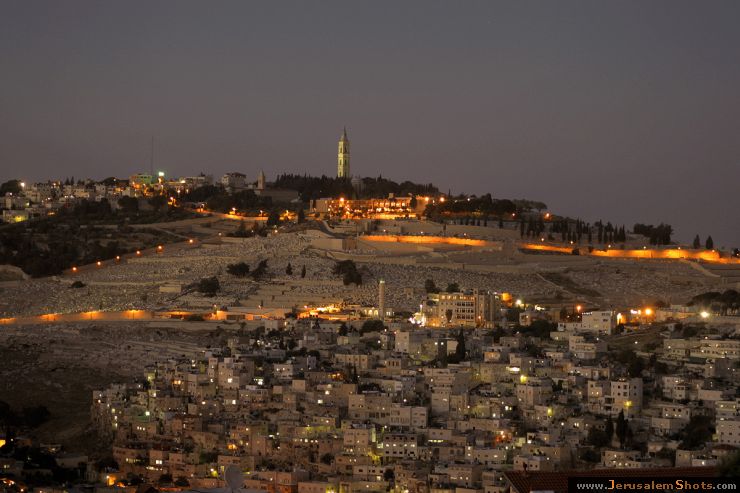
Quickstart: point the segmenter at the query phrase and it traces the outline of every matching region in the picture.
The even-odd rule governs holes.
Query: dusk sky
[[[262,1],[0,1],[0,180],[125,176],[148,170],[150,137],[156,137],[156,167],[172,175],[240,171],[254,177],[263,168],[269,180],[283,172],[335,175],[337,140],[346,124],[352,144],[352,174],[433,183],[443,190],[545,201],[552,211],[592,221],[600,218],[630,227],[636,222],[673,224],[681,241],[711,234],[717,246],[740,247],[740,1],[495,2],[373,1]]]

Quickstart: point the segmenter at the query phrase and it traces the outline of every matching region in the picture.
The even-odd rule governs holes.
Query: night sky
[[[0,1],[0,180],[126,176],[149,168],[150,136],[156,136],[156,167],[172,175],[240,171],[254,177],[263,168],[270,179],[280,172],[336,174],[336,142],[345,124],[352,142],[352,174],[435,183],[444,191],[492,194],[501,198],[527,198],[546,202],[551,210],[592,221],[602,218],[620,224],[669,222],[684,241],[711,233],[717,246],[740,246],[740,1],[575,1],[571,2],[295,1]]]

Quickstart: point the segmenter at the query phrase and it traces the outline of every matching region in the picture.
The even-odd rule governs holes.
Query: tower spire
[[[339,178],[350,178],[350,142],[347,135],[346,126],[343,128],[343,132],[338,144],[338,153],[337,176]]]

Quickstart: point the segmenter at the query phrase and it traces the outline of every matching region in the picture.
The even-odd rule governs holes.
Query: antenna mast
[[[153,170],[154,154],[154,136],[152,136],[151,139],[150,160],[150,176],[154,176]]]

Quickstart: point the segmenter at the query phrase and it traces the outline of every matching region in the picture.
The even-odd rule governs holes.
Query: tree
[[[280,215],[278,210],[276,209],[272,209],[274,210],[271,210],[268,216],[267,222],[267,226],[278,226],[280,223]]]
[[[31,428],[35,428],[46,422],[51,415],[48,409],[42,405],[37,406],[25,407],[22,410],[23,419],[26,425]]]
[[[607,446],[611,442],[605,431],[600,430],[593,425],[589,430],[587,436],[586,443],[592,446],[597,447],[603,447]]]
[[[360,330],[360,335],[365,334],[371,332],[381,332],[384,328],[384,323],[379,319],[371,319],[364,322]]]
[[[157,195],[149,198],[148,201],[149,205],[156,211],[158,211],[167,204],[167,197],[163,195]]]
[[[345,286],[353,283],[359,286],[362,284],[362,276],[358,270],[355,263],[351,260],[345,260],[336,263],[332,272],[336,275],[341,275],[343,279],[343,283]]]
[[[234,233],[230,233],[229,236],[242,238],[249,237],[253,234],[247,230],[246,225],[244,220],[241,220],[239,225]]]
[[[204,278],[199,281],[196,288],[198,292],[202,293],[208,296],[214,296],[220,289],[220,282],[216,276],[208,278]]]
[[[199,461],[202,465],[202,463],[215,463],[218,457],[218,453],[213,451],[211,452],[205,451],[200,452]]]
[[[452,309],[449,309],[449,308],[445,310],[445,317],[447,321],[447,323],[450,323],[452,319],[453,313]]]
[[[612,419],[611,416],[609,416],[606,423],[605,428],[605,432],[607,436],[609,442],[611,442],[611,440],[614,434],[614,424]]]
[[[490,335],[493,337],[494,343],[499,343],[501,337],[506,335],[506,331],[505,331],[500,327],[495,327],[492,331]]]
[[[305,221],[305,213],[303,209],[303,207],[299,207],[297,214],[297,223],[301,223]]]
[[[650,243],[654,245],[666,245],[671,243],[672,228],[670,225],[661,223],[658,226],[648,225],[638,223],[633,226],[633,232],[649,238]],[[609,228],[610,224],[607,225]]]
[[[455,352],[456,357],[457,361],[464,361],[467,353],[465,339],[465,335],[462,327],[459,331],[457,338],[457,344]]]
[[[286,275],[292,275],[293,271],[292,266],[290,263],[288,263],[285,271],[286,273]]]
[[[343,321],[338,330],[338,335],[341,336],[346,336],[348,333],[348,328],[345,322],[344,323]]]
[[[695,249],[699,249],[701,246],[701,241],[699,235],[697,234],[694,239],[693,242],[693,248]]]
[[[708,236],[706,240],[705,247],[707,250],[711,250],[715,247],[714,246],[713,240],[711,236],[712,235]]]
[[[300,273],[301,278],[305,278],[306,274],[306,269],[305,265],[303,265],[301,271],[301,275]]]
[[[740,452],[736,451],[729,455],[724,458],[720,464],[718,470],[719,476],[724,477],[740,477]]]
[[[168,473],[165,473],[159,476],[158,483],[161,484],[167,484],[172,482],[173,480],[172,475]]]
[[[628,374],[632,378],[636,378],[641,376],[644,368],[644,364],[641,358],[637,357],[630,361],[627,367]]]
[[[349,379],[350,383],[355,383],[355,384],[359,383],[359,376],[357,372],[357,369],[355,365],[350,366]]]
[[[227,266],[227,273],[228,273],[237,277],[244,277],[248,275],[250,271],[249,265],[244,262],[239,262],[241,263],[229,264]]]
[[[455,293],[460,291],[460,289],[458,283],[450,283],[447,285],[446,292],[449,293]]]
[[[586,462],[592,463],[596,463],[600,462],[601,458],[600,454],[594,450],[590,448],[586,448],[581,451],[579,455],[581,459]]]
[[[627,431],[629,427],[628,423],[624,416],[624,413],[621,409],[618,415],[615,429],[617,437],[620,443],[620,446],[623,447],[627,437]]]
[[[679,446],[683,449],[693,450],[701,448],[705,446],[707,442],[710,442],[715,431],[713,424],[713,419],[707,416],[701,415],[695,415],[690,418],[689,422],[685,427],[680,434],[682,441]]]
[[[267,273],[267,261],[268,260],[264,259],[259,262],[259,263],[257,267],[251,272],[251,277],[256,280],[258,280]]]
[[[551,333],[557,330],[557,324],[544,320],[535,320],[527,327],[523,327],[520,329],[521,333],[530,336],[536,337],[540,339],[549,339]],[[514,321],[518,323],[518,319]]]
[[[0,197],[1,197],[9,193],[12,194],[18,194],[21,192],[22,188],[20,184],[20,180],[14,179],[15,180],[10,180],[1,184],[0,187]]]
[[[424,284],[425,290],[428,293],[437,293],[440,291],[439,290],[436,286],[436,285],[432,279],[427,279]]]
[[[138,212],[139,208],[139,202],[137,198],[133,197],[123,196],[116,202],[121,210],[127,213],[134,213]]]

